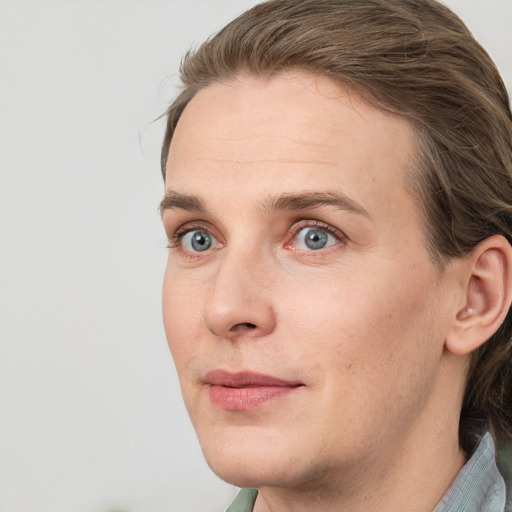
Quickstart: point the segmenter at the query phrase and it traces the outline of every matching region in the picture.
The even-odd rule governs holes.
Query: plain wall
[[[251,0],[0,0],[0,336],[0,436],[1,443],[0,512],[98,512],[223,511],[237,491],[214,476],[205,464],[182,402],[161,322],[160,290],[167,245],[157,209],[163,190],[158,160],[164,123],[155,120],[176,92],[178,66],[182,54],[255,1]],[[448,2],[465,20],[495,60],[512,90],[512,0],[453,0]]]

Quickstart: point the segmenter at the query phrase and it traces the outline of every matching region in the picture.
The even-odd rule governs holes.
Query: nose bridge
[[[218,337],[233,339],[242,336],[258,337],[266,335],[275,328],[275,313],[271,299],[271,295],[269,287],[272,264],[260,249],[242,243],[238,245],[232,244],[225,247],[205,301],[203,316],[205,326]]]

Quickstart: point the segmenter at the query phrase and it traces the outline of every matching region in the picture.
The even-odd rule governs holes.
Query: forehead
[[[207,186],[213,200],[216,188],[221,187],[225,199],[228,194],[236,199],[243,189],[245,202],[251,195],[314,190],[328,191],[335,188],[361,203],[372,202],[376,208],[395,208],[397,201],[413,201],[405,186],[405,177],[415,151],[415,132],[406,120],[374,108],[352,91],[344,88],[327,77],[295,72],[268,78],[241,77],[231,83],[215,83],[198,92],[185,109],[175,131],[170,147],[166,170],[166,185],[168,190],[195,194],[198,186]]]

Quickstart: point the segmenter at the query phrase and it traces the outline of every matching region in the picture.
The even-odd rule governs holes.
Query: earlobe
[[[506,317],[512,301],[512,248],[504,237],[496,235],[486,239],[476,246],[467,259],[468,267],[467,284],[464,290],[465,296],[465,305],[457,312],[447,336],[445,344],[447,350],[458,355],[468,354],[484,343],[494,334]]]

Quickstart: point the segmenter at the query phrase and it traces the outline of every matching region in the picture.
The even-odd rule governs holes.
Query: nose
[[[233,340],[240,338],[260,338],[272,332],[275,328],[276,322],[275,311],[271,301],[272,291],[272,286],[268,268],[262,260],[256,262],[256,258],[249,258],[246,253],[233,253],[227,254],[219,264],[217,271],[212,278],[211,286],[205,298],[203,320],[205,327],[217,337]]]

